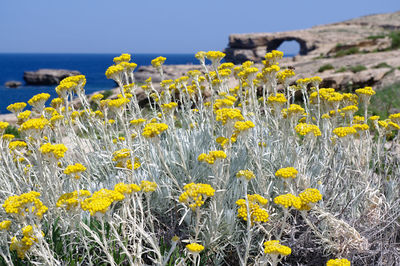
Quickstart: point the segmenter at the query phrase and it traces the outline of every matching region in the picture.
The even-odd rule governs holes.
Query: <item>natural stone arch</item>
[[[284,42],[292,41],[296,41],[299,45],[300,47],[299,54],[301,55],[305,55],[309,52],[307,46],[306,41],[300,38],[296,37],[285,37],[283,38],[279,38],[273,39],[267,42],[265,45],[267,48],[267,52],[269,52],[273,50],[277,50]]]

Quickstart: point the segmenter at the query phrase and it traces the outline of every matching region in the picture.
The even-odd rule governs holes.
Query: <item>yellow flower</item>
[[[365,96],[371,96],[376,94],[376,92],[371,88],[373,87],[366,87],[359,89],[355,90],[355,91],[360,97]]]
[[[306,190],[299,194],[299,198],[300,198],[302,204],[301,208],[296,208],[299,210],[309,210],[311,209],[311,205],[309,204],[313,204],[321,200],[322,199],[322,195],[319,191],[318,189],[311,188],[307,188]]]
[[[7,110],[15,114],[19,114],[26,106],[27,104],[24,102],[15,102],[17,103],[10,104],[7,108]]]
[[[286,167],[288,168],[282,168],[277,171],[276,171],[275,175],[278,177],[285,178],[283,179],[292,178],[294,179],[297,176],[298,172],[295,168],[291,167]]]
[[[284,256],[287,256],[291,254],[291,248],[288,247],[283,245],[279,244],[279,240],[270,240],[265,242],[264,243],[264,253],[268,254],[272,254]]]
[[[70,193],[66,193],[62,195],[61,195],[57,201],[56,206],[59,207],[66,208],[66,210],[73,210],[87,198],[91,196],[90,192],[86,190],[81,190],[77,191],[74,191]]]
[[[268,200],[258,194],[249,195],[248,193],[247,198],[248,198],[249,212],[251,221],[251,225],[252,225],[256,222],[267,222],[268,220],[269,215],[266,210],[260,207],[263,206],[267,204]],[[247,221],[247,209],[246,200],[244,199],[240,199],[236,201],[236,203],[239,207],[237,216],[245,221]]]
[[[248,170],[240,170],[236,175],[237,178],[249,181],[254,178],[255,178],[255,174],[252,171]]]
[[[68,165],[65,169],[63,174],[70,175],[74,174],[75,179],[79,179],[80,177],[80,173],[86,170],[86,167],[79,163],[77,163],[73,165]]]
[[[203,153],[198,156],[198,161],[203,161],[208,163],[209,164],[214,164],[216,160],[219,162],[219,159],[225,159],[227,156],[225,152],[223,151],[211,151],[207,154]]]
[[[255,127],[255,125],[252,121],[248,120],[250,121],[243,121],[245,122],[239,121],[235,122],[234,127],[238,132],[243,132]]]
[[[340,138],[341,138],[352,135],[357,133],[356,129],[352,127],[338,127],[333,130],[333,132],[334,134]]]
[[[29,136],[33,137],[37,137],[37,135],[41,133],[49,124],[49,122],[47,119],[43,118],[33,118],[35,119],[30,119],[25,122],[19,127],[18,131],[25,133]]]
[[[157,188],[157,184],[154,182],[143,180],[142,182],[141,180],[141,184],[140,187],[143,192],[154,192]]]
[[[8,230],[11,225],[11,221],[9,220],[5,220],[1,222],[0,223],[0,231],[3,230]]]
[[[49,156],[49,158],[53,158],[58,159],[63,158],[65,153],[68,149],[64,144],[57,144],[45,143],[47,144],[43,144],[40,148],[41,153],[45,155]]]
[[[29,104],[34,107],[34,108],[40,112],[41,112],[44,107],[45,102],[50,98],[50,94],[46,93],[41,93],[32,97],[28,102],[28,104]]]
[[[331,259],[327,262],[326,266],[350,266],[351,264],[352,263],[348,260],[343,258],[344,259]]]
[[[146,125],[143,130],[142,135],[147,138],[153,138],[158,136],[163,132],[168,129],[168,125],[163,123],[150,123]]]
[[[9,146],[8,146],[11,151],[15,150],[16,149],[20,150],[27,147],[27,143],[23,141],[13,141],[11,142],[10,142]]]
[[[94,195],[90,197],[85,199],[81,204],[81,208],[86,211],[87,210],[89,211],[92,216],[99,214],[101,215],[106,213],[113,202],[122,200],[126,197],[125,196],[119,192],[112,190],[104,189],[102,189],[92,194]]]
[[[7,198],[2,206],[8,214],[13,214],[18,215],[24,217],[29,213],[36,215],[40,220],[43,215],[48,209],[38,198],[41,194],[39,192],[31,191],[32,192],[25,193],[19,196],[15,195],[16,196],[11,196]]]
[[[300,198],[294,195],[289,193],[289,194],[280,195],[274,198],[274,203],[281,205],[285,208],[288,208],[293,206],[294,208],[299,209],[301,208],[302,202]]]
[[[316,137],[317,136],[321,136],[321,132],[318,126],[310,124],[303,123],[299,123],[295,128],[296,132],[301,135],[304,136],[312,134]]]
[[[237,121],[244,120],[244,118],[240,110],[235,108],[223,108],[216,111],[216,119],[217,121],[221,121],[224,126],[228,121],[234,122]]]
[[[131,184],[119,183],[114,186],[114,190],[122,194],[130,194],[134,192],[139,192],[141,189],[141,187],[135,184]]]
[[[215,191],[209,184],[195,183],[190,183],[186,185],[185,184],[184,189],[185,191],[180,195],[179,200],[180,202],[188,204],[188,206],[193,210],[191,211],[195,211],[197,207],[201,207],[205,202],[208,197],[214,196]]]
[[[194,254],[198,254],[202,251],[204,250],[204,246],[201,245],[196,243],[192,243],[187,245],[186,244],[186,248],[190,253]]]
[[[165,57],[160,56],[156,58],[151,61],[152,66],[155,68],[160,68],[162,66],[166,59]]]
[[[120,56],[116,57],[115,56],[113,60],[115,64],[118,64],[122,62],[129,62],[131,59],[131,55],[129,54],[121,54]]]

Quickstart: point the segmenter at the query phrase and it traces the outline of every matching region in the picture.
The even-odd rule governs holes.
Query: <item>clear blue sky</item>
[[[191,53],[201,50],[221,50],[227,46],[229,33],[272,32],[307,28],[315,25],[336,22],[368,14],[392,12],[400,10],[400,0],[337,0],[333,1],[297,0],[256,1],[218,0],[195,1],[191,0],[106,0],[0,0],[0,53],[11,52],[56,53],[118,53],[122,52],[139,53]]]

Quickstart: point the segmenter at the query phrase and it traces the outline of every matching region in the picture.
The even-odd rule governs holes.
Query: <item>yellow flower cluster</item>
[[[163,104],[162,103],[161,107],[163,111],[163,112],[167,113],[166,112],[174,110],[178,105],[176,102],[169,102],[171,103]]]
[[[206,58],[210,60],[220,60],[225,57],[226,54],[222,52],[218,51],[208,51],[205,55]]]
[[[23,141],[13,141],[9,143],[9,146],[8,146],[11,151],[18,149],[19,150],[24,148],[27,147],[27,143]]]
[[[41,194],[39,192],[31,191],[32,192],[25,193],[19,196],[15,195],[16,196],[11,196],[7,198],[2,206],[7,213],[13,214],[24,217],[29,213],[33,213],[35,215],[40,219],[41,219],[43,215],[48,209],[38,198]]]
[[[292,70],[290,69],[287,69],[283,70],[279,72],[278,72],[276,76],[279,81],[283,84],[286,85],[287,81],[288,83],[289,78],[293,77],[295,74],[296,73]]]
[[[269,215],[268,215],[267,211],[260,207],[260,205],[263,206],[267,204],[268,200],[258,194],[249,195],[248,193],[247,198],[248,198],[249,212],[252,226],[255,222],[267,222],[268,220]],[[244,199],[240,199],[236,201],[236,203],[239,207],[238,212],[238,216],[239,218],[243,218],[244,221],[247,221],[247,211],[246,200]]]
[[[111,109],[116,110],[118,110],[126,106],[126,104],[130,102],[130,100],[126,98],[120,98],[116,99],[108,101],[108,105]]]
[[[40,148],[41,153],[45,155],[49,156],[49,158],[53,158],[58,159],[63,158],[65,153],[68,149],[64,144],[57,144],[45,143],[47,144],[43,144]]]
[[[287,256],[291,254],[291,248],[283,245],[279,244],[279,240],[271,240],[264,242],[264,253],[269,254],[279,255],[283,256]]]
[[[312,188],[307,188],[307,189],[299,194],[299,197],[302,203],[302,205],[300,209],[298,210],[310,210],[311,208],[310,203],[312,204],[317,202],[321,200],[322,199],[322,195],[319,191],[318,189]]]
[[[38,242],[38,238],[34,235],[33,228],[31,225],[27,225],[20,230],[22,230],[23,238],[20,240],[16,240],[18,239],[14,236],[11,240],[10,247],[10,251],[17,251],[17,254],[19,258],[24,259],[24,258],[26,254],[34,243]],[[42,236],[44,236],[43,232],[42,231]]]
[[[24,122],[28,119],[29,119],[30,116],[32,112],[28,110],[27,110],[25,111],[24,111],[18,114],[17,116],[18,120]]]
[[[344,107],[340,110],[343,112],[347,114],[351,114],[351,115],[358,111],[358,107],[354,105],[352,105]]]
[[[285,94],[279,93],[275,94],[277,95],[272,95],[268,97],[267,102],[270,104],[277,104],[282,105],[286,103],[287,101],[287,100],[284,95]]]
[[[264,63],[265,67],[270,67],[272,65],[276,64],[278,60],[283,58],[284,53],[280,51],[276,50],[274,50],[266,54],[265,57],[266,60],[263,60],[263,65]]]
[[[152,66],[155,68],[160,68],[162,66],[166,59],[165,57],[160,56],[156,58],[151,61]]]
[[[355,91],[360,97],[363,96],[369,96],[369,97],[376,94],[376,92],[371,88],[373,87],[366,87],[359,89],[355,90]]]
[[[146,122],[146,119],[144,119],[140,118],[140,119],[131,120],[130,123],[130,125],[134,127],[139,126]]]
[[[255,178],[255,174],[252,171],[248,170],[240,170],[236,175],[237,178],[249,181],[254,178]]]
[[[274,198],[274,203],[281,205],[285,208],[293,207],[297,209],[300,209],[302,205],[302,202],[300,198],[294,195],[289,193],[289,194],[280,195]]]
[[[164,123],[149,123],[148,125],[147,123],[143,130],[142,135],[147,138],[153,138],[158,136],[164,131],[168,129],[168,125]]]
[[[121,54],[120,56],[116,57],[115,56],[113,60],[115,64],[118,64],[122,62],[129,62],[131,59],[131,55],[129,54]]]
[[[5,220],[1,222],[0,223],[0,231],[3,230],[8,230],[11,225],[11,221],[9,220]]]
[[[91,101],[93,101],[97,103],[98,104],[100,103],[100,99],[101,101],[104,97],[104,95],[100,93],[99,93],[97,94],[96,94],[91,97]]]
[[[43,106],[46,101],[50,98],[50,94],[46,93],[41,93],[36,95],[35,95],[27,102],[32,106]]]
[[[105,73],[107,79],[111,79],[118,80],[122,74],[124,70],[124,67],[120,64],[116,64],[118,65],[113,65],[109,67],[108,68]]]
[[[81,178],[80,177],[80,173],[86,170],[86,167],[79,163],[77,163],[73,165],[68,165],[65,169],[63,174],[70,175],[74,174],[74,178],[77,179]]]
[[[255,126],[255,125],[252,121],[248,120],[250,121],[239,121],[235,122],[234,127],[238,132],[241,132],[246,131],[251,128],[254,128]]]
[[[7,110],[13,113],[17,114],[21,112],[26,106],[27,104],[24,102],[18,102],[11,104],[7,106]]]
[[[207,154],[203,153],[198,156],[198,161],[203,161],[208,163],[209,164],[214,164],[216,160],[222,159],[221,160],[226,158],[227,156],[225,152],[223,151],[211,151]]]
[[[101,214],[105,214],[113,202],[122,200],[126,197],[125,196],[119,192],[112,190],[104,189],[100,189],[102,190],[97,191],[90,197],[85,199],[81,204],[81,208],[86,211],[89,211],[92,216],[96,215],[97,213]]]
[[[203,205],[208,197],[214,196],[215,191],[209,184],[195,183],[190,183],[186,185],[185,184],[184,189],[185,190],[181,195],[180,194],[179,201],[183,203],[187,203],[192,210],[193,211],[195,211],[197,207],[199,207]]]
[[[43,118],[33,118],[35,119],[30,119],[25,122],[20,126],[18,130],[21,132],[24,132],[29,135],[36,133],[40,133],[45,127],[49,125],[49,121],[47,119]]]
[[[333,133],[340,138],[342,138],[347,136],[352,135],[357,133],[356,129],[353,127],[338,127],[333,130]]]
[[[303,136],[309,135],[312,134],[316,137],[319,136],[321,136],[321,132],[317,125],[310,124],[304,123],[298,123],[300,124],[296,125],[295,130],[297,133]]]
[[[113,154],[113,159],[111,160],[119,162],[125,160],[126,160],[130,157],[131,151],[130,149],[124,148],[123,149],[116,151]]]
[[[289,108],[288,109],[284,109],[289,117],[296,117],[296,116],[304,114],[305,110],[299,105],[295,104],[291,104]]]
[[[298,172],[295,168],[291,167],[286,167],[288,168],[282,168],[276,171],[275,175],[278,177],[285,178],[283,179],[292,178],[294,179],[297,176]]]
[[[140,189],[144,192],[154,192],[157,188],[157,184],[154,182],[149,181],[145,180],[141,181]]]
[[[138,157],[136,157],[134,158],[133,169],[135,170],[141,166],[141,164]],[[128,159],[126,162],[126,168],[132,170],[132,163],[131,159]],[[125,167],[123,163],[124,162],[121,162],[117,163],[116,167],[120,167],[123,168]]]
[[[349,260],[342,258],[344,259],[331,259],[327,262],[326,266],[351,266],[351,262]]]
[[[233,121],[232,122],[240,120],[244,120],[244,118],[240,110],[235,108],[221,108],[216,111],[216,120],[222,122],[223,126],[224,125],[229,121]]]
[[[353,125],[353,128],[356,129],[357,133],[359,131],[365,131],[369,129],[369,126],[366,124],[357,124]]]
[[[9,141],[10,141],[15,138],[15,136],[11,134],[3,134],[2,137],[3,140],[8,142]]]
[[[233,106],[237,99],[235,97],[231,96],[224,96],[224,98],[222,99],[216,99],[214,104],[213,107],[214,111],[215,111],[222,108],[228,108]]]
[[[191,243],[187,245],[186,244],[186,249],[191,253],[195,254],[199,254],[200,252],[204,250],[204,246],[201,245],[196,243]]]
[[[73,210],[87,198],[91,196],[91,193],[87,190],[78,190],[80,191],[75,191],[61,195],[57,201],[56,206],[66,208],[66,210]]]
[[[114,186],[114,190],[122,194],[132,194],[134,192],[139,192],[141,189],[141,187],[136,184],[131,184],[119,183]]]

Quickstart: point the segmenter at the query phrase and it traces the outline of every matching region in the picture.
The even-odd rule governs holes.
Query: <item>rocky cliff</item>
[[[261,33],[233,34],[229,36],[229,41],[228,48],[225,49],[226,56],[226,60],[235,63],[241,63],[247,60],[260,61],[267,51],[276,50],[284,41],[297,41],[300,46],[300,55],[325,56],[334,54],[341,50],[343,51],[352,47],[358,47],[360,52],[366,52],[384,50],[390,46],[390,40],[384,37],[388,32],[393,31],[400,30],[400,10],[399,12],[366,16],[342,22],[316,26],[309,29],[272,33]]]

